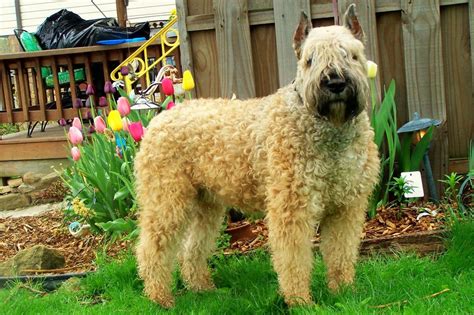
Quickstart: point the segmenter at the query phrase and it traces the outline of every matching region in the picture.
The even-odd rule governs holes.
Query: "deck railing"
[[[0,123],[36,122],[41,121],[56,121],[62,118],[70,119],[77,115],[77,110],[72,107],[78,97],[85,102],[85,90],[88,83],[92,84],[96,87],[97,97],[103,95],[103,84],[110,79],[110,70],[113,69],[129,56],[141,43],[134,43],[111,46],[97,46],[6,54],[0,54]],[[141,57],[149,63],[153,63],[161,57],[161,42],[157,41],[148,47],[146,56]],[[174,59],[177,67],[179,68],[179,50],[174,50],[171,55]],[[136,83],[145,86],[146,82],[144,76]],[[47,73],[51,73],[48,79]],[[57,73],[61,73],[59,78]]]

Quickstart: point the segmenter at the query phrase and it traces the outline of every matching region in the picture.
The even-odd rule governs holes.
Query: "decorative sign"
[[[401,173],[401,177],[405,179],[405,181],[412,189],[411,193],[406,193],[404,196],[407,198],[413,198],[424,197],[424,193],[421,174],[418,170],[413,172],[403,172]]]

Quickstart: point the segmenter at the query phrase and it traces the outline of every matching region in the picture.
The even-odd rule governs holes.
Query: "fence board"
[[[230,2],[223,0],[214,0],[215,17],[216,39],[218,51],[219,67],[219,79],[221,82],[221,96],[230,98],[234,92],[239,99],[245,99],[255,97],[255,87],[251,45],[250,32],[248,17],[247,0],[235,0]]]
[[[468,7],[469,16],[470,34],[470,45],[471,65],[471,112],[474,105],[474,0],[469,0]],[[474,139],[474,127],[472,123],[471,122],[470,133],[470,140]]]
[[[46,114],[45,110],[46,100],[45,88],[43,80],[41,73],[41,63],[39,59],[40,58],[35,58],[35,63],[36,65],[34,71],[35,69],[36,79],[36,90],[38,94],[39,103],[41,115],[41,120],[44,121],[46,120]]]
[[[448,126],[448,140],[450,157],[457,158],[466,157],[468,154],[468,144],[466,140],[472,136],[472,126],[474,123],[474,113],[472,97],[472,84],[471,80],[472,72],[471,67],[466,67],[471,61],[469,43],[469,20],[468,13],[465,6],[451,6],[442,8],[441,13],[442,44],[444,61],[444,81],[446,88],[446,103]]]
[[[292,1],[282,0],[273,0],[276,36],[279,81],[280,87],[288,84],[295,78],[296,70],[296,64],[297,60],[292,46],[293,40],[293,35],[301,16],[301,11],[305,12],[307,16],[311,16],[310,5],[310,0],[296,0]]]
[[[187,0],[177,0],[176,2],[177,14],[179,18],[178,21],[178,30],[180,41],[180,62],[182,71],[189,70],[194,74],[194,70],[193,63],[191,42],[187,28],[186,22],[186,18],[184,18],[188,16],[188,7]],[[193,89],[192,94],[195,98],[195,92]]]
[[[12,112],[13,104],[13,99],[11,91],[12,87],[11,80],[11,78],[7,69],[4,62],[0,62],[0,70],[2,77],[2,82],[3,90],[5,97],[5,102],[4,104],[6,107],[7,118],[8,122],[12,123],[13,121],[13,116]]]
[[[407,84],[408,106],[410,118],[414,118],[412,113],[417,112],[423,117],[435,118],[443,121],[442,126],[438,128],[431,150],[431,155],[434,159],[433,170],[435,178],[441,178],[448,171],[448,142],[446,120],[445,90],[443,72],[443,65],[441,41],[440,12],[439,0],[417,2],[409,0],[402,0],[402,10],[403,36]]]
[[[220,94],[220,86],[218,70],[218,63],[216,41],[214,32],[210,31],[202,31],[198,32],[195,32],[190,36],[193,49],[194,71],[196,88],[196,92],[199,97],[218,97]]]
[[[265,96],[273,93],[277,90],[279,85],[277,73],[278,69],[276,48],[275,28],[270,25],[261,25],[251,28],[251,34],[252,48],[256,94],[257,97]]]

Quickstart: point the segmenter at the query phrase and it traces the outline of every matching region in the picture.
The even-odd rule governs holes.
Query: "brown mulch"
[[[374,239],[386,236],[396,236],[420,232],[444,229],[444,210],[433,204],[424,204],[420,207],[413,203],[408,207],[402,208],[400,218],[397,217],[398,207],[390,207],[378,209],[376,217],[366,221],[362,235],[362,239]],[[244,253],[267,245],[268,235],[268,230],[263,220],[258,220],[251,223],[254,236],[246,240],[233,242],[229,248],[225,250],[225,254],[230,254],[238,252]],[[417,215],[428,210],[434,215],[424,216],[417,221]],[[321,238],[318,231],[313,238],[313,243],[318,243]],[[232,227],[236,228],[240,223],[233,223]],[[242,225],[248,221],[243,221]]]
[[[89,271],[95,269],[94,260],[96,257],[96,251],[102,248],[106,251],[107,256],[114,257],[120,252],[128,246],[128,242],[118,242],[105,246],[105,239],[103,235],[93,235],[91,234],[81,238],[76,238],[71,235],[67,229],[67,225],[63,220],[63,211],[52,211],[36,217],[6,218],[0,218],[0,247],[0,263],[11,257],[12,257],[22,249],[41,244],[61,251],[65,257],[65,266],[63,270],[55,271],[55,273],[64,273]]]
[[[131,247],[130,242],[119,241],[111,244],[107,243],[103,235],[90,235],[80,238],[76,238],[69,234],[62,211],[52,211],[36,217],[8,218],[0,218],[0,263],[13,256],[20,250],[39,244],[45,245],[60,250],[65,256],[66,264],[64,270],[57,273],[90,271],[95,269],[94,261],[97,250],[105,250],[108,256],[113,257],[118,255],[121,251]],[[363,239],[373,239],[385,236],[394,236],[425,231],[439,230],[443,228],[444,211],[433,204],[425,204],[421,206],[411,205],[403,209],[400,218],[397,217],[398,208],[385,208],[379,209],[377,216],[373,219],[367,221],[364,228]],[[227,254],[236,253],[244,253],[267,245],[268,230],[263,219],[250,223],[252,235],[246,240],[233,242],[223,253]],[[415,219],[425,209],[436,210],[436,215],[424,216],[419,220]],[[237,227],[248,221],[233,223],[229,227]],[[313,243],[319,242],[319,234],[316,232]]]

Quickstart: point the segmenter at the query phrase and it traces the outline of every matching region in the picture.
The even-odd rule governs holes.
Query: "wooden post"
[[[293,40],[293,35],[299,22],[302,10],[304,11],[308,17],[311,17],[310,6],[310,0],[295,0],[291,1],[285,0],[273,0],[274,10],[274,15],[276,35],[277,52],[279,81],[280,87],[287,85],[295,78],[297,66],[297,60],[292,46]]]
[[[219,64],[219,79],[221,83],[221,87],[220,96],[230,98],[234,92],[239,99],[245,99],[255,97],[255,85],[249,23],[248,17],[247,0],[235,0],[231,1],[221,0],[214,0],[216,39]]]
[[[468,6],[469,10],[469,14],[470,36],[470,40],[471,62],[471,87],[472,85],[471,92],[472,96],[471,101],[471,109],[473,105],[474,107],[474,0],[469,0]],[[474,127],[472,123],[470,132],[471,136],[471,142],[474,136]]]
[[[126,27],[127,15],[127,10],[125,2],[127,0],[116,0],[116,9],[118,22],[120,27]]]
[[[401,0],[402,12],[402,22],[405,64],[408,105],[409,116],[412,120],[414,112],[418,112],[421,117],[427,117],[441,120],[442,124],[435,132],[435,136],[431,146],[430,154],[433,167],[434,177],[436,181],[442,178],[448,172],[448,142],[446,120],[447,122],[445,98],[445,91],[442,52],[440,17],[440,7],[439,0],[427,1],[421,1]]]
[[[191,41],[187,30],[186,19],[188,13],[187,0],[176,0],[176,4],[178,20],[178,30],[180,38],[180,58],[182,71],[190,70],[193,75],[195,75],[194,70]],[[196,95],[195,89],[191,91],[193,99]]]

